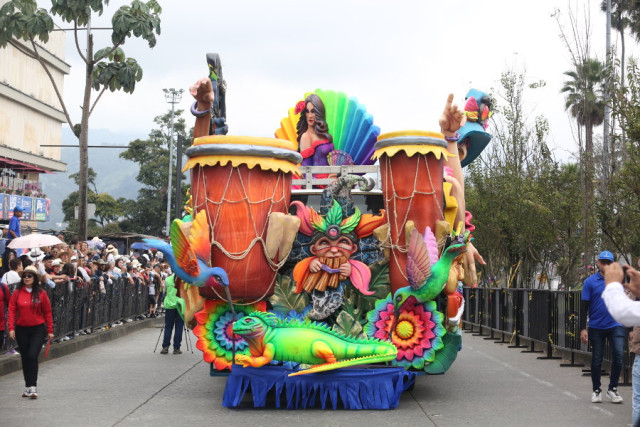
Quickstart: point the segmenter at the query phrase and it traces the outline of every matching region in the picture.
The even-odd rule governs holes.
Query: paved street
[[[0,377],[0,424],[7,426],[39,425],[54,426],[142,426],[181,425],[244,426],[360,426],[384,425],[405,426],[541,426],[624,426],[629,424],[631,411],[631,387],[621,387],[620,392],[626,401],[619,406],[605,400],[602,404],[590,404],[590,378],[581,376],[580,368],[561,368],[557,360],[536,360],[536,354],[528,354],[464,333],[463,350],[449,372],[443,376],[420,377],[414,390],[403,395],[399,407],[391,411],[344,411],[252,409],[228,409],[221,406],[225,377],[209,377],[209,365],[203,362],[200,350],[179,355],[161,355],[153,351],[160,329],[152,326],[110,342],[99,344],[70,355],[48,361],[40,365],[39,389],[40,399],[33,401],[22,398],[23,383],[21,371]]]

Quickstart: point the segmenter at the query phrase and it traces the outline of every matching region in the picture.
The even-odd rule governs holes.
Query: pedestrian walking
[[[29,265],[20,273],[21,279],[15,291],[11,296],[9,304],[8,319],[9,338],[17,341],[22,361],[22,367],[26,389],[21,396],[33,399],[38,397],[37,387],[38,369],[38,357],[44,342],[53,339],[53,319],[50,301],[46,293],[42,288],[42,283],[35,267]]]
[[[604,251],[599,254],[597,264],[599,271],[589,277],[585,280],[581,296],[581,310],[583,314],[580,319],[581,339],[585,345],[590,339],[592,348],[591,375],[593,391],[591,401],[595,403],[602,403],[601,376],[601,369],[605,340],[608,340],[612,349],[613,357],[611,368],[609,385],[606,395],[614,403],[622,403],[623,399],[617,391],[618,381],[622,366],[625,331],[623,326],[610,315],[602,298],[602,294],[605,288],[604,269],[615,261],[613,255],[610,251]],[[587,331],[586,321],[587,313],[589,318],[589,326]]]

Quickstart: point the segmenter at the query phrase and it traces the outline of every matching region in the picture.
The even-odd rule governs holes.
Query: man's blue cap
[[[23,210],[20,206],[16,206],[14,209],[14,212],[23,212]]]
[[[599,260],[608,260],[613,262],[614,260],[613,254],[609,251],[603,251],[599,254],[598,259]]]

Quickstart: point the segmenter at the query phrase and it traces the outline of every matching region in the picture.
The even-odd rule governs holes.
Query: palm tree
[[[603,123],[605,103],[602,91],[606,76],[606,66],[596,58],[585,58],[582,62],[575,64],[575,69],[563,73],[571,79],[564,82],[561,92],[565,94],[565,107],[576,121],[579,129],[579,144],[581,163],[581,181],[583,189],[583,217],[584,251],[587,263],[591,262],[593,250],[590,242],[592,237],[591,228],[591,211],[593,204],[593,128]],[[584,127],[584,148],[582,145],[581,132]]]
[[[626,53],[625,40],[625,33],[628,28],[633,28],[632,18],[634,11],[637,7],[637,0],[612,0],[611,3],[612,8],[611,13],[611,26],[619,33],[621,53],[620,56],[620,75],[621,87],[625,86],[625,75],[626,71],[625,66]],[[613,137],[610,139],[611,147],[611,172],[615,171],[618,158],[616,154]],[[624,133],[622,133],[621,146],[621,154],[624,158],[625,144],[625,140]],[[606,1],[601,1],[601,10],[606,13]]]

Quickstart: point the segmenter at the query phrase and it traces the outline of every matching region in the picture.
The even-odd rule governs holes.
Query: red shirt
[[[5,331],[5,325],[6,321],[5,316],[5,309],[8,305],[11,293],[6,285],[0,283],[0,331]],[[5,301],[5,294],[8,297]]]
[[[15,331],[15,325],[24,327],[37,326],[46,323],[48,333],[53,335],[53,322],[51,305],[47,293],[43,290],[40,291],[39,298],[40,302],[36,304],[32,304],[32,293],[27,291],[24,286],[20,289],[15,290],[10,299],[8,314],[8,327],[9,331]]]

